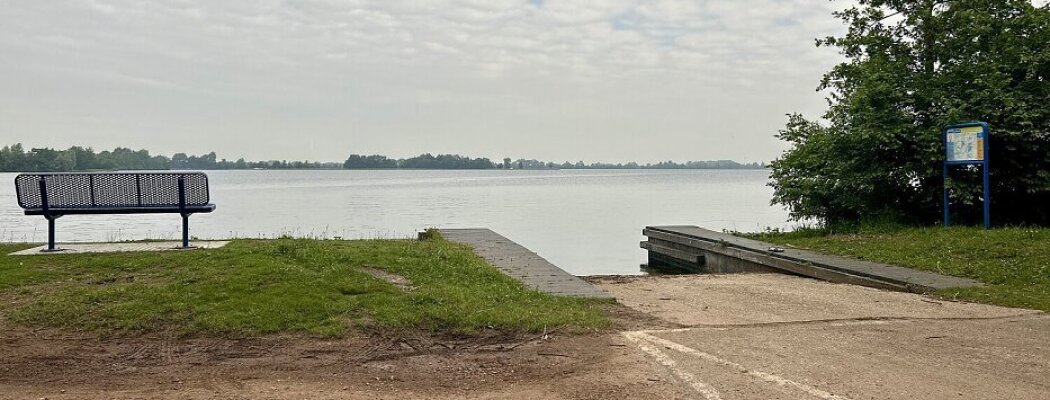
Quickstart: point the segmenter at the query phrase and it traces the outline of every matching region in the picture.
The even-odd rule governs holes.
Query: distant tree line
[[[75,146],[65,150],[57,150],[49,148],[33,148],[27,151],[21,144],[0,147],[0,171],[9,172],[37,171],[46,172],[109,170],[152,170],[189,169],[208,170],[231,169],[303,169],[340,168],[341,164],[333,162],[290,161],[284,160],[260,161],[246,161],[242,158],[235,161],[217,158],[216,153],[212,152],[198,156],[177,153],[170,157],[159,155],[152,155],[146,150],[134,150],[127,148],[117,148],[111,151],[96,152],[91,148]]]
[[[533,159],[518,159],[504,158],[501,163],[494,162],[487,158],[473,158],[457,155],[444,154],[435,156],[428,153],[416,157],[405,159],[394,159],[381,155],[363,155],[351,154],[342,166],[348,169],[505,169],[532,170],[555,169],[758,169],[767,168],[764,164],[755,162],[749,163],[740,163],[732,160],[675,162],[667,161],[656,163],[639,164],[635,162],[623,163],[584,163],[583,161],[558,163],[541,161]]]
[[[640,164],[636,162],[620,163],[586,163],[579,161],[572,163],[567,161],[562,163],[546,162],[530,159],[521,159],[513,161],[508,158],[496,167],[502,169],[622,169],[759,169],[766,168],[765,164],[755,162],[747,163],[742,163],[730,160],[704,161],[690,161],[682,163],[671,161],[666,161],[655,163]]]
[[[486,158],[474,158],[452,154],[433,155],[429,153],[405,159],[395,159],[380,155],[350,155],[343,163],[333,162],[293,161],[282,160],[256,161],[218,159],[215,152],[199,155],[175,154],[170,157],[150,154],[147,150],[134,150],[127,148],[119,148],[98,152],[89,147],[74,146],[64,150],[41,148],[24,149],[22,143],[0,147],[0,172],[23,172],[27,171],[50,172],[108,170],[213,170],[236,169],[469,169],[511,169],[526,170],[549,169],[749,169],[766,168],[762,163],[740,163],[730,160],[677,162],[667,161],[653,164],[623,163],[585,163],[581,161],[557,163],[526,159],[513,160],[506,158],[498,163]]]

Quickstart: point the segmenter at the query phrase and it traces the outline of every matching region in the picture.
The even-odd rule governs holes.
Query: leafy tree
[[[20,143],[0,148],[0,171],[21,171],[21,168],[25,163],[26,154],[21,143]]]
[[[1027,0],[858,0],[856,6],[834,14],[849,26],[846,36],[817,39],[818,46],[836,47],[848,59],[826,74],[817,89],[830,91],[829,106],[820,123],[794,113],[777,136],[793,146],[772,164],[773,202],[786,205],[795,219],[814,218],[828,224],[853,223],[870,219],[910,223],[932,223],[940,219],[941,205],[943,148],[940,129],[950,124],[979,120],[989,122],[992,129],[990,143],[993,219],[998,223],[1050,223],[1050,29],[1050,6],[1035,7]],[[981,199],[979,175],[975,169],[953,171],[953,206],[960,214],[977,216]]]

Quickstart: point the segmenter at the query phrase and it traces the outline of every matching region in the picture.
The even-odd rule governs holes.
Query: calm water
[[[191,235],[202,238],[297,236],[359,238],[406,238],[427,227],[488,227],[525,246],[574,274],[637,274],[646,254],[638,247],[643,226],[658,224],[692,224],[714,229],[752,231],[770,227],[788,227],[786,211],[768,204],[773,190],[765,185],[769,173],[764,170],[611,170],[515,171],[488,170],[484,171],[209,171],[213,202],[219,206],[214,213],[191,216]],[[176,214],[144,215],[65,216],[57,221],[58,241],[100,241],[179,238],[180,220]],[[46,221],[41,217],[24,216],[17,205],[13,185],[14,174],[0,174],[0,241],[46,241]]]

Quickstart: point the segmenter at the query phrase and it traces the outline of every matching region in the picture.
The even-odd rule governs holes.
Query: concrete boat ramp
[[[444,239],[472,246],[476,253],[507,275],[518,280],[528,287],[551,294],[593,298],[601,298],[612,299],[610,295],[581,279],[559,268],[537,254],[489,229],[481,228],[472,229],[438,229]]]
[[[649,239],[640,243],[641,248],[649,250],[649,267],[656,269],[667,268],[699,273],[773,272],[804,276],[835,283],[844,283],[898,291],[925,293],[952,287],[965,287],[980,286],[979,282],[970,279],[947,276],[925,271],[789,248],[781,249],[771,244],[717,232],[693,226],[650,226],[643,229],[643,235]]]

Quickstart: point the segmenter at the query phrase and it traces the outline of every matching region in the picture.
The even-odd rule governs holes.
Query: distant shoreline
[[[676,170],[717,170],[721,171],[734,170],[768,170],[768,167],[729,168],[725,167],[722,168],[564,168],[542,169],[512,169],[508,170],[493,168],[228,168],[214,169],[200,168],[178,169],[93,169],[58,171],[46,171],[0,170],[0,173],[43,173],[96,172],[137,171],[182,171],[186,170],[207,171],[509,171],[610,171],[614,170],[637,171],[657,170],[661,171]]]
[[[73,146],[65,150],[58,150],[51,148],[31,148],[27,151],[21,143],[0,147],[0,172],[63,172],[86,171],[139,170],[334,170],[342,169],[359,170],[490,170],[554,170],[577,169],[609,170],[618,169],[765,169],[767,164],[758,162],[740,162],[732,160],[717,160],[677,162],[672,160],[641,164],[634,162],[618,163],[567,161],[561,163],[521,158],[514,160],[508,157],[496,161],[483,157],[474,158],[457,154],[437,154],[425,153],[411,158],[394,158],[377,154],[368,155],[352,154],[343,162],[298,160],[278,160],[248,161],[242,158],[235,160],[221,158],[214,152],[197,156],[184,153],[176,153],[171,156],[152,155],[146,150],[135,150],[119,147],[114,149],[97,152],[90,147]]]

